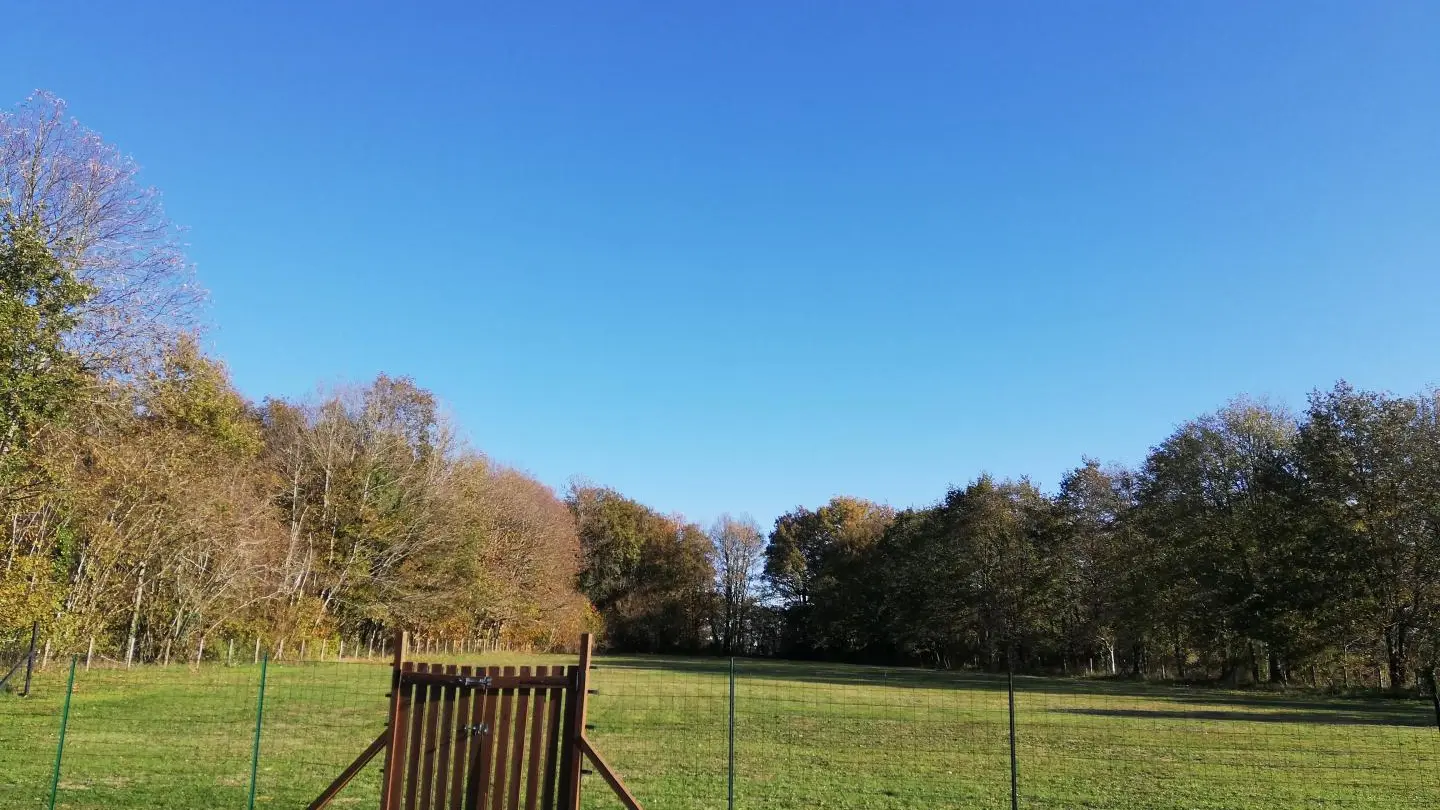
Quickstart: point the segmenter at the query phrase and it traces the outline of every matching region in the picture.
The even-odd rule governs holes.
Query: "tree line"
[[[219,638],[375,640],[399,625],[431,636],[551,648],[595,628],[615,650],[756,655],[1141,677],[1404,687],[1433,681],[1440,649],[1440,422],[1435,391],[1406,396],[1357,390],[1344,383],[1313,394],[1300,414],[1245,398],[1181,425],[1133,469],[1085,460],[1047,494],[1028,481],[981,477],[927,506],[900,510],[851,496],[786,512],[767,531],[748,518],[723,515],[706,528],[600,486],[578,481],[561,494],[459,442],[430,393],[406,378],[388,376],[303,399],[246,400],[197,337],[199,291],[155,192],[139,185],[134,163],[68,116],[61,101],[41,93],[0,118],[0,506],[5,544],[0,561],[0,633],[19,634],[36,621],[61,646],[96,637],[111,655],[142,661],[189,657]]]
[[[50,643],[79,650],[95,638],[103,654],[131,661],[190,659],[224,638],[265,638],[267,646],[323,639],[371,644],[398,625],[440,638],[487,640],[545,648],[570,641],[598,620],[575,586],[581,553],[571,512],[553,490],[462,445],[438,412],[435,397],[406,378],[386,377],[301,400],[248,401],[233,387],[221,363],[203,353],[196,328],[202,296],[154,191],[138,184],[136,165],[68,115],[62,101],[41,93],[0,117],[0,419],[0,505],[5,546],[0,551],[0,633],[19,637],[38,621]]]
[[[650,651],[718,649],[754,654],[1141,677],[1350,686],[1433,686],[1440,643],[1440,422],[1435,391],[1408,397],[1357,390],[1344,382],[1311,395],[1303,415],[1244,398],[1179,426],[1135,470],[1084,460],[1048,495],[1029,482],[980,477],[928,507],[899,510],[848,496],[780,516],[767,537],[726,517],[711,532],[709,568],[702,533],[606,490],[585,489],[571,495],[585,552],[581,583],[619,644]]]

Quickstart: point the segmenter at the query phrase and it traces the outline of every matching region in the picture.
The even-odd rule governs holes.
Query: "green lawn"
[[[1032,808],[1415,808],[1440,806],[1440,736],[1428,703],[1146,686],[1096,680],[1016,678],[1020,806]],[[1007,705],[1004,678],[914,670],[740,661],[736,683],[736,806],[740,808],[1008,808],[1010,772]],[[247,799],[260,667],[98,669],[77,676],[57,806],[68,808],[245,808]],[[591,736],[649,810],[725,808],[727,784],[728,667],[716,659],[601,658],[592,677]],[[257,785],[257,807],[302,808],[382,729],[389,669],[379,664],[311,664],[270,665]],[[38,676],[31,699],[0,695],[0,809],[46,806],[64,688],[64,671],[54,665]],[[337,800],[336,807],[375,807],[377,769],[372,767]],[[586,807],[618,807],[598,777],[586,778]],[[486,656],[473,663],[571,663],[556,657]]]

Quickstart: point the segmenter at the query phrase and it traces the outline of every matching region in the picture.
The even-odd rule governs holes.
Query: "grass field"
[[[1095,680],[1016,678],[1017,754],[1022,808],[1424,808],[1440,806],[1440,736],[1428,703],[1164,687]],[[1008,712],[1004,679],[981,675],[741,660],[736,679],[736,808],[1004,808],[1009,806]],[[246,808],[260,667],[95,669],[78,675],[62,765],[58,808]],[[592,738],[649,810],[694,810],[726,807],[729,676],[724,661],[635,657],[601,659],[592,679],[599,692],[591,701]],[[309,663],[269,667],[257,780],[257,807],[302,808],[382,729],[389,669],[379,664]],[[38,677],[31,699],[0,695],[0,809],[46,806],[64,688],[63,668],[53,666]],[[373,767],[351,786],[335,807],[374,807],[378,774]],[[588,777],[585,807],[618,807],[597,777]],[[570,663],[555,657],[486,656],[471,663]]]

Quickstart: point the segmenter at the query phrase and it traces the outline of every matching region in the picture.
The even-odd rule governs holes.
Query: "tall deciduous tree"
[[[139,362],[154,359],[194,324],[203,295],[182,252],[176,230],[163,213],[158,190],[140,185],[137,164],[68,115],[64,101],[41,91],[11,111],[0,113],[0,209],[20,222],[36,222],[46,245],[65,267],[92,290],[78,310],[82,315],[68,339],[92,370],[133,371]]]
[[[708,534],[713,547],[719,594],[719,615],[714,623],[714,629],[722,652],[727,655],[747,651],[749,622],[754,612],[756,583],[760,570],[765,544],[764,534],[754,520],[748,517],[737,518],[725,513],[715,520]]]
[[[1412,681],[1416,641],[1432,634],[1437,607],[1440,603],[1440,483],[1435,460],[1439,438],[1434,397],[1402,398],[1356,390],[1342,382],[1329,391],[1313,394],[1300,442],[1304,470],[1329,535],[1342,538],[1349,552],[1341,561],[1352,574],[1353,590],[1332,594],[1339,599],[1351,596],[1352,615],[1382,644],[1390,684],[1401,687]]]

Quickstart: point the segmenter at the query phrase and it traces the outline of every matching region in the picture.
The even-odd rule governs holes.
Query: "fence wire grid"
[[[778,810],[782,808],[1119,808],[1123,810],[1277,810],[1307,807],[1373,809],[1440,807],[1440,729],[1429,701],[1391,697],[1170,686],[1099,678],[1049,678],[744,659],[599,656],[590,675],[589,736],[647,810]],[[303,808],[384,729],[391,667],[383,649],[338,660],[332,647],[279,650],[244,639],[185,662],[125,666],[123,650],[87,650],[74,657],[53,652],[39,663],[30,697],[0,693],[0,808],[61,808]],[[460,652],[437,645],[410,655],[413,660],[484,665],[574,664],[574,657]],[[369,806],[378,798],[379,768],[372,764],[346,790],[334,806]],[[620,807],[598,776],[588,776],[584,794],[586,808]],[[60,734],[71,661],[76,668],[62,748]]]

